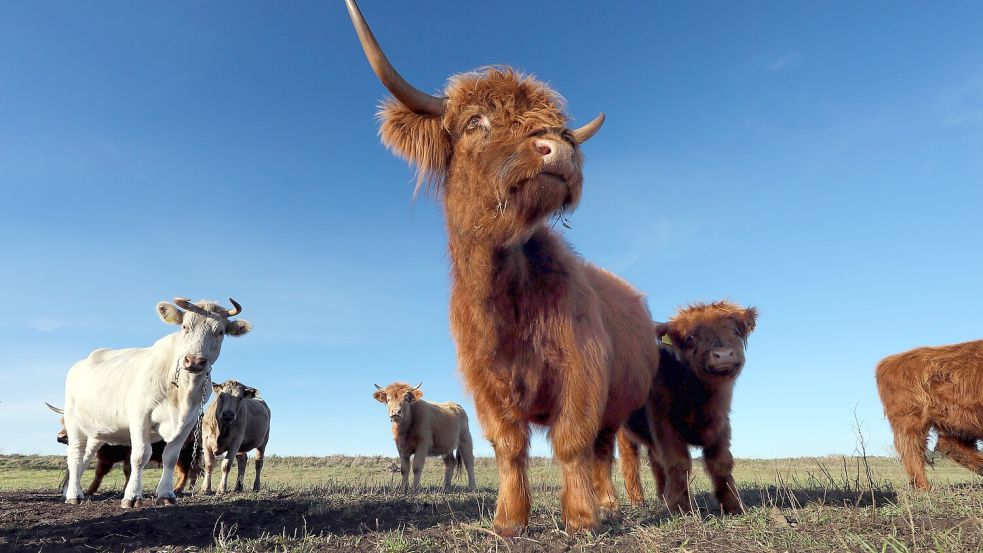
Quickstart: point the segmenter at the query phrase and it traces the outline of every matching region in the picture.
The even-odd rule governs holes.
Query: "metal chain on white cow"
[[[193,447],[190,470],[194,474],[198,471],[198,454],[201,438],[201,431],[208,386],[210,383],[210,378],[208,378],[203,385],[197,423],[196,423],[194,431],[194,440]],[[210,375],[210,370],[208,372]]]

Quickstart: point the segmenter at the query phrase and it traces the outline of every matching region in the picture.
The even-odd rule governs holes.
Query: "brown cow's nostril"
[[[544,157],[549,155],[552,153],[552,149],[548,143],[544,141],[535,141],[535,147],[538,153]]]

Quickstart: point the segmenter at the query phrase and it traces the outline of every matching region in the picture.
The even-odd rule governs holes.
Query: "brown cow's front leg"
[[[618,448],[620,456],[619,463],[625,483],[626,491],[629,500],[633,505],[640,506],[644,504],[644,493],[640,475],[639,445],[632,441],[627,432],[623,429],[618,432],[617,438]]]
[[[661,498],[665,497],[666,483],[667,478],[665,469],[660,458],[654,447],[648,447],[648,455],[650,462],[650,466],[656,485],[657,497]]]
[[[976,439],[967,438],[961,438],[954,436],[939,433],[938,439],[935,450],[977,474],[983,477],[983,456],[976,448]]]
[[[719,443],[706,447],[703,451],[705,467],[711,480],[715,496],[726,514],[738,514],[744,511],[732,474],[734,463],[727,439]]]
[[[568,532],[572,533],[584,530],[592,531],[596,529],[598,524],[598,501],[593,483],[596,463],[594,451],[594,443],[598,434],[597,422],[600,418],[600,413],[584,413],[582,407],[584,402],[578,399],[576,408],[563,410],[549,433],[556,458],[561,463],[564,480],[563,492],[561,500],[565,527]],[[589,396],[574,394],[580,398]]]
[[[99,458],[97,453],[97,462],[94,477],[86,492],[87,497],[95,494],[99,488],[106,474],[108,474],[112,469],[114,464],[111,460]],[[129,468],[124,462],[124,470],[127,482],[129,481]]]
[[[494,524],[495,531],[501,536],[514,536],[527,526],[531,507],[527,470],[529,439],[529,427],[527,423],[503,418],[501,403],[476,393],[475,398],[478,415],[486,436],[491,443],[494,450],[500,481]]]
[[[619,505],[612,481],[612,468],[616,433],[615,429],[602,429],[600,433],[595,440],[594,449],[594,462],[593,481],[594,489],[600,508],[604,510],[608,516],[617,517],[619,510]]]
[[[917,489],[928,491],[931,487],[926,476],[924,466],[927,444],[928,424],[916,417],[888,417],[893,431],[895,447],[903,463],[912,485]]]
[[[660,468],[665,473],[665,482],[662,493],[662,498],[671,513],[684,512],[689,512],[691,508],[689,489],[689,476],[692,471],[692,463],[687,444],[675,430],[668,420],[663,419],[655,421],[654,428],[655,434],[653,448],[657,450]]]

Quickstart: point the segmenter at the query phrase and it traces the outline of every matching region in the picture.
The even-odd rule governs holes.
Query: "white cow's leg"
[[[209,494],[213,493],[212,484],[212,474],[216,459],[215,453],[208,448],[202,448],[203,459],[204,469],[203,467],[204,476],[201,489],[204,493]]]
[[[84,462],[84,452],[88,438],[80,431],[76,428],[72,427],[67,427],[69,443],[67,447],[68,481],[65,487],[65,491],[66,503],[73,504],[78,504],[85,498],[81,487],[81,476],[85,467]]]
[[[243,492],[243,484],[248,456],[247,452],[241,452],[236,456],[237,462],[237,478],[234,490],[236,492]]]
[[[142,481],[143,470],[150,458],[152,451],[150,440],[144,424],[142,420],[135,424],[131,422],[130,436],[132,449],[130,458],[131,476],[124,492],[124,497],[121,502],[121,508],[129,508],[142,506],[142,492],[143,488]]]
[[[163,469],[156,493],[156,503],[159,505],[176,505],[176,496],[174,492],[173,472],[185,440],[184,437],[176,436],[171,442],[167,443],[162,454],[162,465]]]
[[[226,493],[229,473],[231,469],[232,463],[242,442],[232,444],[226,454],[225,458],[222,463],[222,477],[219,489],[219,493]]]

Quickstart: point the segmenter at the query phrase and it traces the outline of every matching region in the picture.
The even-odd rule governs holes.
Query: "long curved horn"
[[[62,409],[57,408],[46,402],[45,401],[45,405],[52,411],[59,414],[64,414],[64,410]]]
[[[233,306],[233,309],[229,309],[227,312],[227,316],[230,317],[240,314],[242,312],[242,308],[240,304],[230,297],[229,300]]]
[[[419,390],[422,385],[422,380],[414,389],[413,387],[413,391]]]
[[[579,144],[583,143],[590,139],[601,127],[605,120],[605,114],[602,112],[591,121],[579,128],[571,131],[575,141]]]
[[[191,310],[191,300],[187,298],[176,297],[173,301],[178,306],[186,310]]]
[[[346,5],[364,51],[373,70],[384,86],[405,106],[415,112],[436,115],[442,115],[446,110],[446,99],[433,96],[425,93],[415,88],[402,78],[389,62],[364,19],[354,0],[346,0]]]
[[[378,385],[379,384],[374,384],[375,388],[379,390],[380,390],[384,389]]]

